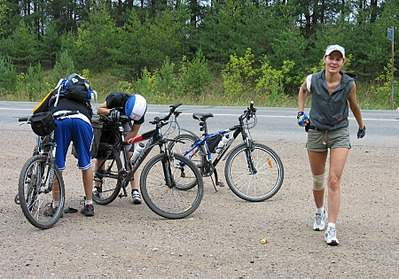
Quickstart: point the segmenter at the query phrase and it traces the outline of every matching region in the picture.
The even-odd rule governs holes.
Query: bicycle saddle
[[[201,121],[205,121],[206,119],[215,116],[211,113],[193,113],[193,118]]]

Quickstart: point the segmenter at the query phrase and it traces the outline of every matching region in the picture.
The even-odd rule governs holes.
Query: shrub
[[[135,89],[138,93],[139,92],[149,100],[154,93],[155,93],[156,83],[155,75],[154,75],[145,68],[142,73],[142,77],[135,82]]]
[[[190,62],[184,55],[181,65],[179,73],[181,92],[183,94],[187,94],[198,98],[201,96],[211,80],[211,75],[208,66],[207,62],[201,51],[198,51],[195,56]]]
[[[0,57],[0,95],[3,95],[7,93],[7,92],[11,92],[15,90],[16,85],[17,75],[16,70],[14,65],[12,65],[10,59],[2,57]]]
[[[256,78],[258,70],[254,67],[255,57],[252,53],[251,49],[248,48],[245,53],[243,57],[238,57],[235,55],[231,55],[229,63],[226,66],[222,73],[223,78],[224,92],[225,96],[230,100],[239,98],[243,94],[253,91],[253,83]]]
[[[155,72],[155,80],[157,93],[166,97],[169,98],[173,96],[178,96],[182,94],[179,91],[179,87],[178,80],[176,72],[176,65],[167,57],[166,59],[158,71]]]
[[[282,100],[287,98],[286,94],[284,94],[284,86],[286,82],[290,81],[289,71],[294,67],[295,63],[291,61],[284,61],[281,69],[276,69],[271,66],[266,59],[263,63],[260,70],[261,73],[259,78],[256,83],[256,88],[257,92],[267,94],[267,101],[268,105],[272,105],[279,104],[283,103]]]
[[[17,79],[17,86],[18,98],[24,100],[35,101],[40,99],[50,89],[48,85],[44,81],[44,76],[40,63],[35,66],[29,66],[26,73],[18,74]]]
[[[392,84],[391,83],[392,73],[393,67],[390,61],[387,66],[381,74],[376,78],[374,82],[370,87],[363,91],[359,91],[359,99],[362,104],[363,108],[368,108],[372,107],[377,108],[396,108],[399,104],[399,98],[397,93],[392,100],[391,92],[391,88]]]

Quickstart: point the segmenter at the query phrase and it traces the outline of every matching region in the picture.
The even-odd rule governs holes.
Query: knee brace
[[[313,175],[313,191],[320,191],[324,190],[324,173],[320,175]]]

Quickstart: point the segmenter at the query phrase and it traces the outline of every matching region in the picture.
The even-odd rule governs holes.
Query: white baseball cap
[[[335,44],[333,45],[331,45],[327,46],[326,50],[325,51],[325,55],[323,56],[327,56],[329,55],[333,52],[336,51],[340,52],[344,59],[345,59],[345,50],[342,46]]]

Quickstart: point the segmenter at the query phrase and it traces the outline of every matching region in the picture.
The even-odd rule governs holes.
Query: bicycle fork
[[[245,149],[245,153],[247,165],[249,173],[249,174],[254,175],[258,172],[255,166],[252,158],[252,154],[251,154],[254,149],[252,142],[253,141],[247,141],[247,148]]]
[[[170,188],[172,188],[176,186],[176,184],[174,178],[172,174],[171,168],[171,164],[167,155],[165,154],[163,158],[162,159],[162,166],[164,174],[165,184]]]

